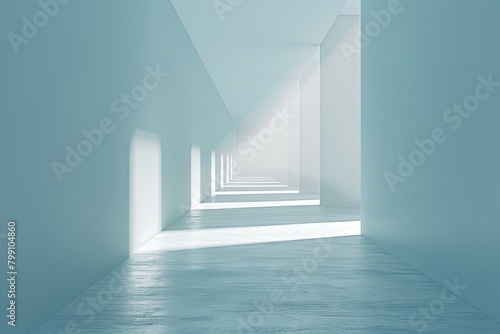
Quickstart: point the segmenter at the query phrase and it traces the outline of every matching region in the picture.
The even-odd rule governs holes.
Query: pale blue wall
[[[440,0],[401,1],[402,10],[362,51],[362,172],[363,234],[440,283],[445,279],[457,279],[468,287],[461,297],[495,319],[500,320],[499,258],[500,250],[500,179],[497,174],[500,169],[499,145],[500,139],[500,88],[486,100],[481,102],[479,108],[455,130],[442,118],[447,109],[475,92],[479,83],[478,76],[487,76],[491,73],[496,81],[500,81],[500,47],[498,42],[500,2],[493,0]],[[413,140],[427,138],[435,128],[441,128],[448,138],[402,183],[397,183],[393,193],[384,177],[384,172],[397,170],[399,154],[407,158],[417,147]],[[364,0],[362,10],[362,28],[372,21],[371,10],[378,11],[387,8],[388,0]],[[479,94],[486,94],[487,90],[481,89]]]
[[[321,44],[320,83],[321,84],[320,105],[320,186],[321,205],[360,208],[360,203],[360,63],[360,54],[356,53],[346,56],[343,51],[343,43],[350,40],[359,26],[359,16],[344,15],[338,17]]]
[[[163,225],[167,226],[180,215],[180,204],[189,204],[189,163],[191,142],[199,143],[208,149],[224,138],[233,124],[219,96],[169,1],[86,0],[67,3],[27,45],[21,45],[19,54],[15,54],[6,36],[9,31],[20,33],[23,15],[29,17],[41,9],[36,1],[4,2],[1,11],[1,82],[0,145],[1,158],[0,177],[0,232],[4,232],[7,219],[15,218],[19,225],[19,289],[18,302],[20,306],[18,327],[8,333],[24,333],[28,332],[128,256],[129,236],[129,147],[133,130],[139,129],[159,135],[161,139],[163,174]],[[117,128],[70,174],[66,174],[61,184],[50,167],[53,160],[64,160],[66,144],[74,147],[83,137],[80,131],[95,127],[104,116],[111,119]],[[147,66],[155,67],[157,63],[170,74],[127,119],[122,121],[110,109],[111,102],[142,82]],[[0,332],[6,332],[5,316],[3,311]],[[0,260],[4,263],[5,249],[2,241]],[[5,282],[1,279],[0,291],[5,291]],[[2,306],[7,299],[2,292]]]

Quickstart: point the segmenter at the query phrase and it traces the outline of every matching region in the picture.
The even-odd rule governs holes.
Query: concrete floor
[[[230,209],[216,210],[199,210],[191,211],[180,219],[167,230],[199,229],[214,228],[224,228],[254,226],[286,225],[293,224],[316,223],[360,220],[360,213],[359,208],[336,208],[317,206],[274,207]]]
[[[75,299],[32,333],[77,333],[79,328],[83,334],[104,333],[108,334],[121,333],[161,334],[170,333],[307,333],[392,334],[411,333],[500,334],[500,325],[449,292],[443,292],[443,287],[405,264],[362,236],[316,239],[204,248],[175,251],[166,251],[154,243],[138,252]],[[164,233],[172,233],[182,230],[268,225],[287,227],[291,224],[347,221],[357,217],[358,213],[351,209],[336,210],[317,207],[265,208],[195,211],[186,216]]]

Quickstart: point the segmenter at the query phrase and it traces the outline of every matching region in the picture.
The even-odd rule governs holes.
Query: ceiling
[[[171,1],[190,38],[235,123],[239,122],[284,81],[299,77],[338,15],[351,15],[359,12],[359,0],[175,0]]]

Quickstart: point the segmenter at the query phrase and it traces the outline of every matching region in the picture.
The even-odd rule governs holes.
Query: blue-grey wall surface
[[[161,138],[163,175],[162,193],[162,222],[164,228],[181,215],[181,209],[189,205],[190,146],[194,142],[209,150],[222,140],[232,127],[233,123],[199,57],[169,1],[96,0],[76,1],[32,1],[5,2],[0,5],[1,49],[0,149],[2,153],[0,172],[0,233],[5,233],[8,219],[15,219],[18,225],[17,246],[18,275],[17,288],[17,327],[7,326],[3,311],[0,332],[23,333],[29,332],[127,257],[129,253],[129,149],[134,130],[138,129],[156,134]],[[70,167],[66,161],[67,149],[77,151],[79,143],[86,139],[84,132],[100,127],[102,135],[92,132],[95,145],[81,144],[80,151],[88,155],[77,158],[70,153]],[[6,273],[6,240],[3,234],[0,246],[1,271]],[[7,307],[6,282],[3,278],[0,284],[2,310]],[[122,100],[122,94],[132,96],[131,101]],[[59,170],[60,178],[56,176],[54,165]]]
[[[500,2],[495,0],[435,0],[363,0],[362,5],[362,216],[364,235],[441,284],[447,279],[452,282],[456,279],[463,289],[462,298],[496,320],[500,322],[500,290],[497,285],[500,280],[500,179],[498,175],[500,160],[498,150],[500,138],[500,46],[498,42]]]
[[[360,108],[360,65],[361,61],[359,52],[346,53],[344,45],[351,42],[359,29],[359,15],[343,15],[338,17],[323,40],[321,47],[320,82],[320,145],[321,149],[320,158],[320,190],[321,204],[330,206],[355,208],[359,210],[361,205],[360,184]]]

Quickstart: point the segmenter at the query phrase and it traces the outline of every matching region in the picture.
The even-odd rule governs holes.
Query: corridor
[[[459,298],[464,286],[452,276],[449,281],[451,291],[443,292],[443,287],[409,266],[359,234],[359,210],[350,208],[311,206],[194,210],[154,238],[127,260],[75,299],[37,329],[34,333],[77,333],[80,328],[84,334],[107,333],[111,334],[134,333],[154,334],[177,333],[236,333],[395,334],[420,332],[466,334],[474,333],[495,334],[500,333],[500,325]],[[234,196],[241,201],[291,200],[289,195]],[[208,198],[207,203],[228,202],[229,197]],[[345,236],[325,238],[317,237],[326,233],[336,234]],[[316,227],[326,225],[322,230]]]
[[[500,334],[500,176],[500,130],[500,48],[498,43],[500,0],[84,0],[1,1],[0,20],[3,85],[0,110],[0,263],[1,334]]]

